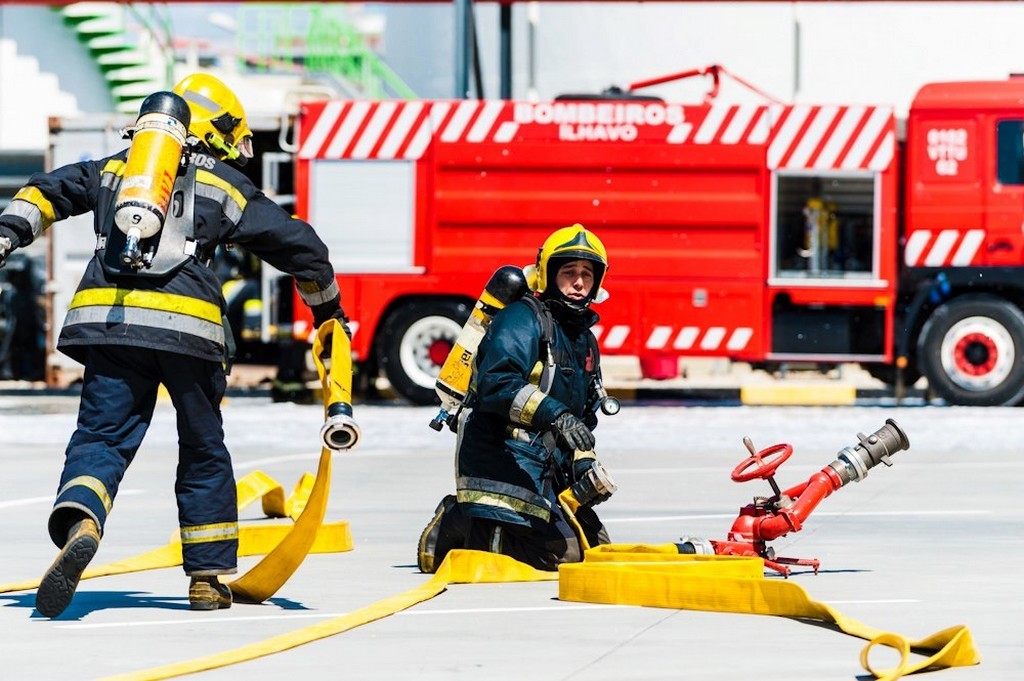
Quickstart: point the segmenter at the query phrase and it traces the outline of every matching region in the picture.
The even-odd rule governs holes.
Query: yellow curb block
[[[801,385],[743,385],[740,390],[740,399],[743,404],[762,406],[849,406],[855,404],[856,396],[856,388],[848,385],[820,384],[805,384]]]

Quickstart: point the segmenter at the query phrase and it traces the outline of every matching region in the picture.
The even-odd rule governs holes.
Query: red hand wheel
[[[793,447],[788,444],[776,444],[756,453],[749,438],[744,438],[744,443],[752,453],[751,456],[742,461],[731,473],[731,479],[736,482],[746,482],[757,478],[764,479],[770,479],[778,467],[790,457],[793,452]]]

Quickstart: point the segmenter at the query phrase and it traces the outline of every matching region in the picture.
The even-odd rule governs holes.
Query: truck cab
[[[1024,395],[1024,313],[1024,129],[1024,79],[1011,78],[1003,81],[933,83],[922,87],[912,102],[907,125],[902,274],[903,310],[897,353],[928,378],[930,387],[949,402],[964,404],[1017,404]]]

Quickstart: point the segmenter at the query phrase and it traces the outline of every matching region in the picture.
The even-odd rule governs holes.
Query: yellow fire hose
[[[223,667],[281,652],[338,634],[391,615],[430,599],[444,591],[450,584],[522,582],[559,579],[557,573],[540,571],[502,555],[476,551],[456,550],[449,553],[433,577],[418,587],[381,600],[361,609],[339,617],[235,649],[191,660],[109,678],[102,681],[155,681]]]
[[[285,509],[300,509],[310,495],[313,479],[308,473],[302,477],[293,494],[286,499],[281,485],[261,471],[254,471],[237,481],[239,511],[262,498],[264,511],[270,517],[287,517],[293,515]],[[131,557],[86,569],[81,578],[86,579],[179,566],[182,562],[182,551],[180,539],[176,530],[168,543],[162,547]],[[294,529],[292,524],[240,525],[238,556],[243,557],[269,554]],[[352,550],[353,542],[347,520],[322,524],[317,530],[310,553],[332,553]],[[0,593],[36,589],[39,585],[39,578],[25,581],[0,585]]]
[[[228,584],[235,597],[243,601],[260,603],[271,597],[294,573],[311,550],[325,515],[330,486],[332,451],[351,448],[359,441],[359,431],[351,417],[351,352],[349,340],[339,321],[332,319],[320,326],[313,344],[312,354],[323,389],[326,422],[321,434],[324,443],[316,476],[306,502],[291,531],[256,565],[238,579]],[[334,436],[325,435],[332,422],[333,411],[338,408],[344,413],[344,429],[333,429]],[[330,340],[330,369],[326,369],[323,358],[327,341]]]
[[[956,625],[916,641],[860,623],[811,598],[794,582],[765,579],[762,559],[749,557],[681,555],[674,545],[605,545],[591,549],[575,517],[579,502],[567,489],[558,499],[586,549],[583,563],[561,565],[558,573],[540,571],[503,555],[469,550],[452,550],[430,580],[418,587],[377,602],[347,615],[225,652],[113,678],[105,681],[136,681],[162,679],[222,667],[284,651],[349,630],[396,613],[441,594],[451,584],[559,580],[559,599],[569,601],[781,616],[823,622],[847,634],[869,640],[860,657],[862,668],[883,681],[892,681],[921,670],[978,664],[980,660],[968,628]],[[876,670],[870,665],[869,652],[877,645],[892,647],[900,655],[900,663],[892,669]],[[909,660],[911,650],[930,656],[912,665]]]
[[[558,495],[558,501],[578,540],[584,552],[592,548],[583,530],[576,517],[576,512],[580,506],[579,502],[572,493],[571,489],[567,488]]]
[[[787,580],[765,579],[763,561],[757,557],[680,555],[674,545],[607,545],[586,551],[584,562],[559,566],[559,599],[569,601],[781,616],[834,624],[841,632],[870,641],[861,654],[861,663],[865,670],[883,681],[889,681],[922,670],[979,664],[980,660],[968,628],[961,626],[950,627],[920,640],[910,640],[898,634],[885,632],[844,616],[825,604],[812,600],[799,585]],[[876,645],[892,647],[900,654],[900,663],[892,669],[876,670],[869,665],[869,652]],[[908,658],[911,650],[930,656],[912,665]]]
[[[271,597],[295,572],[309,553],[343,552],[354,548],[348,522],[323,523],[330,486],[331,450],[323,447],[316,477],[304,473],[292,494],[287,499],[281,485],[260,470],[249,473],[236,483],[238,510],[242,510],[261,499],[264,513],[270,517],[291,517],[295,524],[249,526],[240,524],[238,556],[264,556],[257,565],[228,585],[240,601],[261,602]],[[351,410],[351,356],[348,339],[335,319],[321,326],[313,349],[314,357],[324,389],[325,407],[341,402]],[[133,557],[86,569],[81,578],[85,579],[182,565],[181,539],[176,532],[167,545]],[[39,579],[0,585],[0,593],[37,589]],[[321,356],[327,338],[331,338],[331,370],[326,370]],[[348,438],[352,447],[358,440],[358,429],[349,418],[345,425],[355,434]]]
[[[222,667],[277,653],[347,631],[406,609],[442,593],[451,584],[559,581],[559,600],[781,616],[830,623],[845,633],[869,640],[860,657],[864,669],[883,681],[891,681],[921,670],[978,664],[980,660],[969,631],[963,626],[952,627],[917,641],[873,628],[843,616],[825,604],[810,599],[802,588],[789,581],[765,579],[763,562],[758,558],[726,556],[679,556],[674,545],[610,545],[587,550],[583,563],[561,565],[558,573],[540,571],[503,555],[469,550],[451,550],[433,577],[418,587],[381,600],[349,614],[225,652],[110,678],[104,681],[136,681],[164,679]],[[893,647],[902,659],[896,668],[875,671],[867,661],[870,649],[877,645]],[[910,650],[931,654],[927,659],[911,665],[908,661]]]

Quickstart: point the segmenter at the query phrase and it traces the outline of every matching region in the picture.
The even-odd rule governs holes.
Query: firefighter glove
[[[0,267],[2,267],[6,264],[6,260],[12,249],[12,243],[10,239],[6,237],[0,236]]]
[[[319,321],[315,321],[317,330],[324,324],[334,319],[339,321],[344,332],[351,342],[352,337],[352,333],[348,324],[349,321],[343,310],[339,307],[333,314]],[[333,334],[326,336],[321,355],[324,359],[330,358],[331,354]]]
[[[578,459],[574,464],[574,476],[576,480],[570,488],[572,494],[581,506],[595,506],[609,499],[618,488],[602,465],[595,458]],[[585,469],[580,465],[586,463]],[[577,471],[578,466],[581,470]]]
[[[596,457],[593,452],[580,452],[578,450],[574,459],[572,469],[572,478],[575,483],[584,479],[593,466],[596,461]]]
[[[318,312],[320,311],[314,308],[314,324],[318,330],[323,324],[332,319],[337,319],[341,324],[344,331],[350,340],[352,339],[352,333],[349,326],[349,320],[342,308],[338,307],[330,314],[322,317]]]
[[[554,420],[552,427],[567,445],[575,450],[581,450],[585,451],[593,449],[596,441],[592,432],[581,420],[571,413],[567,411],[561,414]]]

